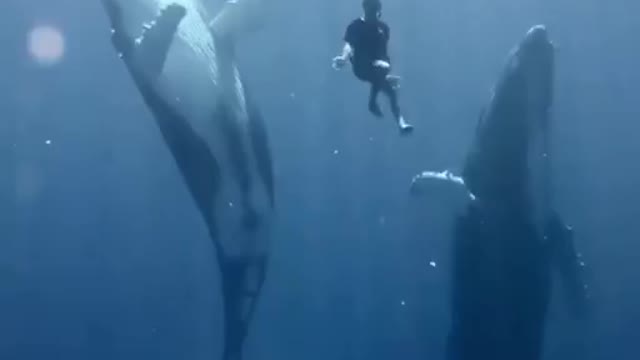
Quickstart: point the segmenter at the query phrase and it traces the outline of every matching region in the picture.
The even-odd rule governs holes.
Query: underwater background
[[[594,312],[587,321],[572,321],[556,296],[549,312],[545,359],[639,359],[640,299],[639,188],[640,52],[640,2],[627,0],[385,0],[383,17],[391,26],[391,53],[396,73],[404,78],[400,103],[416,130],[411,137],[399,137],[392,119],[374,119],[366,109],[367,88],[348,72],[338,73],[331,68],[331,59],[340,51],[345,26],[361,13],[359,0],[270,0],[264,29],[239,43],[240,64],[267,121],[276,167],[278,221],[266,285],[245,346],[247,359],[443,359],[449,324],[448,302],[449,230],[444,214],[409,197],[410,179],[422,169],[457,169],[468,149],[477,118],[510,50],[533,24],[545,23],[558,47],[554,109],[555,194],[557,207],[576,232],[576,244],[587,263]],[[108,21],[98,0],[1,0],[0,11],[0,359],[217,359],[221,342],[219,283],[214,251],[201,218],[147,108],[110,43]],[[45,30],[45,50],[39,48],[33,32]]]

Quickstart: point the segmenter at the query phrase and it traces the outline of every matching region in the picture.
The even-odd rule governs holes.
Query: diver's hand
[[[332,66],[335,70],[339,70],[343,69],[346,65],[348,60],[346,57],[342,56],[338,56],[333,59]]]

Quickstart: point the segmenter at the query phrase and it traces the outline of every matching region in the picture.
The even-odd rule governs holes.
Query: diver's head
[[[381,1],[379,0],[363,0],[362,4],[365,16],[365,19],[377,19],[381,16],[382,6]]]

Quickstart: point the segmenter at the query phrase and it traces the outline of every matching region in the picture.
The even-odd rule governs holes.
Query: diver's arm
[[[353,49],[349,43],[347,42],[346,42],[343,48],[343,50],[341,56],[342,58],[346,60],[352,57],[353,53]]]
[[[347,42],[346,41],[341,54],[333,59],[333,67],[337,70],[338,70],[344,67],[349,59],[353,56],[353,49],[349,43]]]

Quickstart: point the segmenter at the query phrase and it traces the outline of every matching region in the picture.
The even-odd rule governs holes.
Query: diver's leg
[[[377,97],[380,90],[380,86],[374,82],[371,84],[368,104],[368,108],[371,113],[377,117],[382,117],[383,115],[382,111],[381,110],[377,101]]]
[[[381,90],[386,94],[389,99],[391,108],[393,115],[397,122],[400,129],[401,133],[406,134],[412,132],[413,126],[406,122],[401,113],[396,90],[399,83],[399,78],[395,76],[390,75],[391,67],[390,63],[385,60],[377,60],[372,63],[372,68],[374,83],[378,84]]]
[[[409,133],[413,131],[413,126],[406,121],[402,115],[401,112],[398,100],[397,91],[393,87],[391,83],[385,78],[382,87],[382,91],[386,94],[389,99],[390,104],[393,115],[397,122],[401,132],[404,133]]]
[[[368,101],[368,108],[371,113],[377,117],[382,117],[383,114],[378,104],[377,98],[381,88],[381,83],[378,78],[375,67],[371,64],[367,64],[366,62],[353,62],[353,68],[354,74],[358,79],[362,81],[370,84],[370,91]]]
[[[397,92],[392,88],[391,84],[385,81],[381,87],[383,91],[389,99],[391,110],[393,115],[396,120],[401,117],[400,107],[399,106]]]

